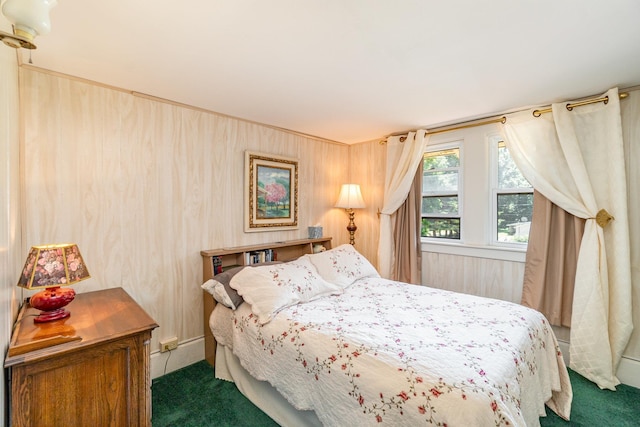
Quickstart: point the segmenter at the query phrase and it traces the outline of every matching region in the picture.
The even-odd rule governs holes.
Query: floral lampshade
[[[68,286],[89,278],[90,276],[84,261],[76,244],[57,244],[51,245],[34,246],[30,250],[17,286],[29,289],[43,289],[30,298],[30,305],[45,312],[35,318],[35,322],[44,322],[69,317],[69,312],[62,308],[74,299],[75,293],[73,289],[60,290],[60,286]]]
[[[54,245],[45,245],[32,247],[27,258],[18,286],[29,289],[48,288],[52,287],[67,286],[89,278],[90,276],[78,247],[76,244],[56,244]]]

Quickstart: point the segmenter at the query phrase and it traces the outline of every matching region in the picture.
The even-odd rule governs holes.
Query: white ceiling
[[[614,86],[622,88],[640,85],[640,1],[634,0],[314,0],[181,0],[60,0],[51,13],[52,33],[36,38],[37,49],[31,55],[35,66],[253,121],[345,143],[368,141],[405,130],[448,124],[530,106],[600,94]],[[23,62],[28,62],[28,53],[23,50]]]

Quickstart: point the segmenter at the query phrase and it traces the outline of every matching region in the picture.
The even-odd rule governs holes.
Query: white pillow
[[[270,321],[275,314],[287,307],[303,302],[307,302],[322,296],[342,293],[343,289],[322,279],[311,262],[303,257],[296,260],[285,263],[244,269],[232,277],[230,284],[231,288],[236,289],[239,295],[243,297],[244,301],[249,303],[254,314],[258,316],[259,323],[264,324]]]
[[[209,293],[210,293],[217,302],[226,306],[234,310],[237,308],[232,301],[227,292],[223,284],[213,279],[210,279],[200,286]]]
[[[314,265],[321,276],[327,281],[345,288],[359,279],[369,277],[381,277],[373,265],[350,244],[343,244],[333,249],[319,253],[306,255]]]

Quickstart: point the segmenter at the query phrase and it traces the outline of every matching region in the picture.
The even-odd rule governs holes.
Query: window
[[[423,157],[422,169],[421,248],[427,252],[479,257],[524,262],[533,207],[533,189],[517,168],[504,143],[498,127],[494,124],[432,134]]]
[[[495,241],[499,243],[515,243],[526,244],[528,240],[533,207],[533,188],[520,172],[510,155],[504,141],[494,138],[492,143],[497,144],[496,156],[497,178],[494,183],[494,199],[495,213],[494,218]]]
[[[422,204],[422,216],[421,237],[459,240],[461,231],[460,198],[459,194],[460,182],[460,147],[424,153],[423,161]]]

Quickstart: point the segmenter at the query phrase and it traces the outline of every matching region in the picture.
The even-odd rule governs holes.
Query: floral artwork
[[[297,200],[298,164],[297,160],[246,151],[246,171],[245,175],[246,185],[245,204],[246,216],[245,231],[262,231],[280,229],[292,229],[297,228]]]
[[[257,178],[256,182],[257,188],[257,219],[274,218],[290,218],[290,200],[291,174],[289,168],[277,168],[257,165]]]

